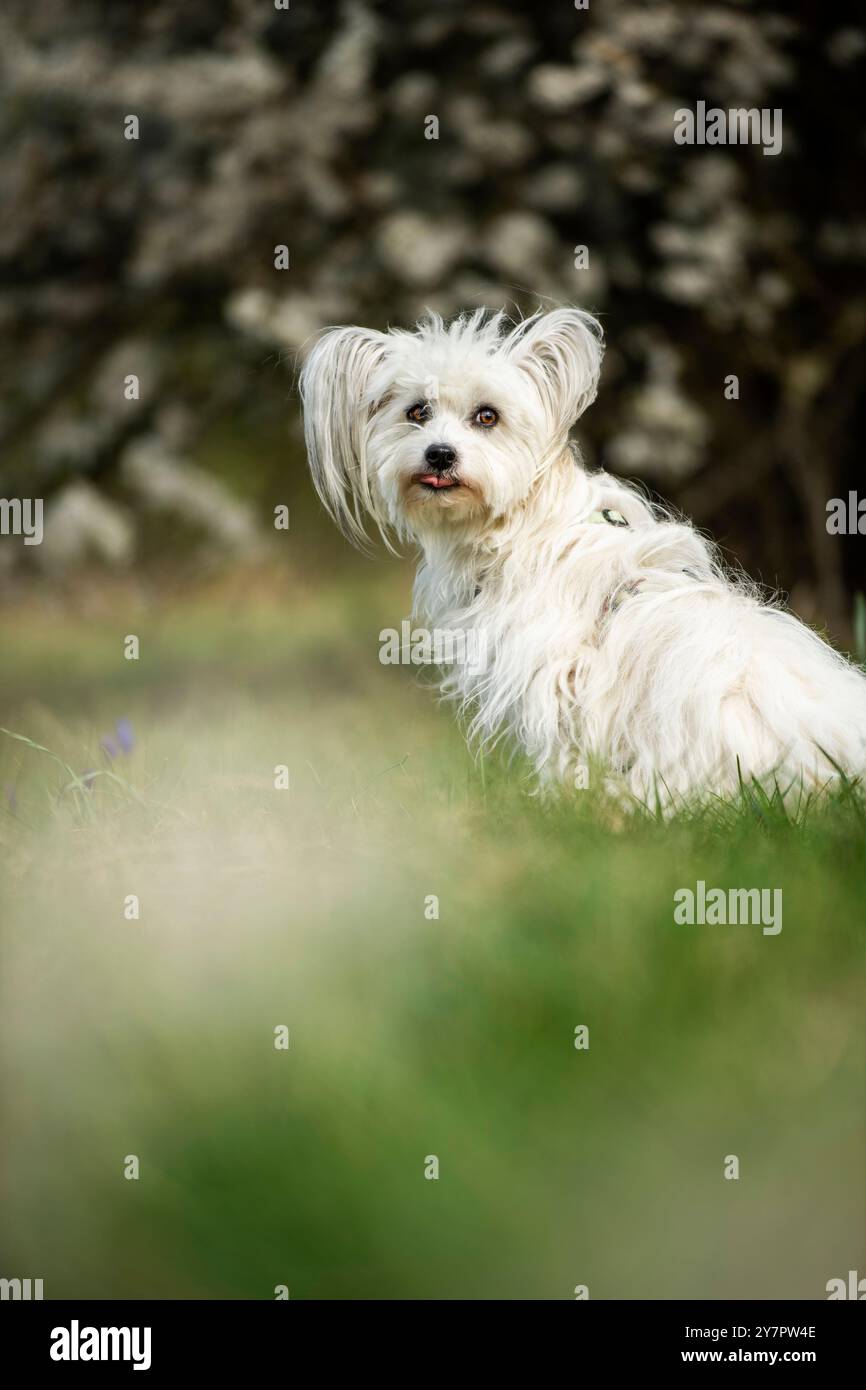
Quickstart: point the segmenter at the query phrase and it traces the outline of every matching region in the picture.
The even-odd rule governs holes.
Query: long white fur
[[[412,331],[377,332],[355,327],[329,329],[315,344],[300,376],[307,446],[314,483],[326,508],[355,544],[366,544],[368,518],[388,542],[414,541],[422,552],[415,585],[415,612],[429,627],[480,631],[489,658],[482,671],[455,663],[443,672],[441,689],[458,702],[473,738],[489,743],[507,735],[528,753],[542,783],[572,780],[578,767],[593,763],[640,801],[670,806],[709,793],[726,794],[751,777],[796,797],[866,771],[866,677],[800,621],[764,600],[745,578],[725,572],[713,548],[692,528],[607,473],[589,474],[567,432],[595,396],[602,357],[601,326],[583,310],[559,308],[516,321],[481,310],[446,323],[432,313]],[[460,488],[432,493],[415,482],[431,442],[449,444],[456,452]],[[418,401],[430,401],[433,416],[422,425],[407,421],[407,411]],[[628,528],[589,520],[600,509],[617,509],[629,522]],[[482,404],[498,410],[500,422],[487,431],[473,421]]]

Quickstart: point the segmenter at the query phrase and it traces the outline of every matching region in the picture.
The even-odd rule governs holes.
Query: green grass
[[[124,591],[81,614],[38,607],[0,616],[0,724],[49,751],[0,735],[3,1021],[7,1193],[1,1273],[45,1279],[46,1297],[271,1297],[280,1283],[296,1298],[566,1298],[586,1283],[592,1298],[823,1298],[827,1280],[864,1265],[864,804],[855,788],[795,819],[753,795],[663,824],[649,815],[625,819],[592,790],[543,804],[519,763],[472,760],[452,719],[410,669],[379,666],[376,635],[408,611],[405,571],[369,566],[356,583],[267,581],[149,604]],[[675,926],[673,892],[700,879],[717,887],[781,887],[784,930],[769,938],[756,926]],[[130,757],[108,762],[98,740],[123,715],[131,720],[138,740]],[[140,635],[141,661],[121,659],[126,633]],[[290,767],[290,791],[273,789],[275,765]],[[722,1178],[727,1154],[740,1157],[740,1181]],[[127,1154],[140,1158],[140,1181],[122,1177]],[[273,1048],[276,1025],[289,1025],[289,1052]],[[140,896],[140,920],[124,919],[126,895]],[[576,1025],[589,1025],[589,1051],[574,1050]],[[424,1180],[425,1157],[437,1155],[440,1180]],[[439,897],[438,921],[424,915],[428,895]]]

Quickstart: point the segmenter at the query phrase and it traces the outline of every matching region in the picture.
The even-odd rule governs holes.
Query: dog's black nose
[[[444,444],[431,444],[426,450],[424,455],[425,461],[434,471],[443,472],[452,467],[456,460],[456,450]]]

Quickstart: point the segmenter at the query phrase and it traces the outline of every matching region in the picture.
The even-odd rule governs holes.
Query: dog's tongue
[[[455,485],[454,480],[443,477],[439,474],[432,473],[419,476],[418,481],[426,485],[436,488],[443,488],[450,487]]]

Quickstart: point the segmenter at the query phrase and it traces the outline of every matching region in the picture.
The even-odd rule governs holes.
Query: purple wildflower
[[[125,717],[118,720],[116,724],[115,729],[117,743],[122,751],[126,754],[130,754],[135,745],[135,739],[130,721]]]

